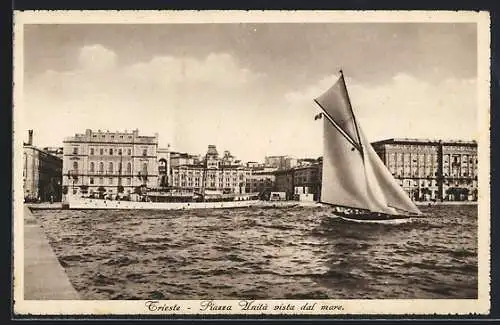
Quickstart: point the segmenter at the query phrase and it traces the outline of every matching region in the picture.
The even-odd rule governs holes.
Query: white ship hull
[[[267,207],[271,208],[290,207],[294,206],[313,207],[318,206],[317,204],[310,202],[286,201],[272,201],[250,200],[231,201],[211,202],[147,202],[125,201],[115,201],[95,199],[73,199],[63,205],[63,208],[78,210],[98,210],[102,209],[115,210],[180,210],[203,209],[214,209],[235,208],[256,207],[263,208]]]

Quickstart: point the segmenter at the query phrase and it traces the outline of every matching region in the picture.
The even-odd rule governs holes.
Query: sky
[[[206,24],[77,25],[24,25],[24,77],[23,116],[25,129],[34,129],[34,144],[38,146],[62,146],[63,139],[87,129],[117,131],[139,129],[140,134],[152,135],[158,131],[160,148],[170,145],[172,150],[204,155],[209,144],[215,144],[219,151],[230,150],[236,157],[245,161],[262,161],[266,155],[291,155],[297,157],[317,157],[322,155],[322,122],[313,120],[319,110],[313,100],[329,88],[338,79],[338,70],[343,69],[351,102],[358,121],[370,141],[396,137],[456,139],[470,140],[477,138],[477,44],[476,25],[467,23],[310,23]]]

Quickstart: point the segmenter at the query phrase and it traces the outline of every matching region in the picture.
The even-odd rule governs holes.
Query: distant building
[[[24,197],[26,201],[33,201],[37,200],[44,201],[48,201],[52,199],[55,201],[61,201],[62,168],[63,164],[62,159],[43,150],[41,150],[33,146],[33,131],[29,129],[29,138],[28,142],[23,144],[23,185]]]
[[[158,186],[158,135],[150,136],[140,136],[138,129],[131,132],[111,132],[93,131],[88,128],[84,134],[77,134],[64,140],[63,177],[63,186],[71,193],[89,194],[94,193],[115,195],[120,192],[124,194],[132,193],[138,188],[153,188]]]
[[[46,152],[61,159],[62,161],[63,157],[63,147],[45,147],[42,149],[45,153]]]
[[[315,201],[319,201],[321,192],[322,170],[322,163],[319,163],[316,159],[315,162],[301,167],[297,167],[293,169],[293,175],[294,195],[297,196],[301,194],[312,194]]]
[[[247,177],[251,175],[251,170],[245,167],[240,164],[236,164],[237,160],[231,155],[229,151],[225,151],[223,156],[220,158],[215,145],[209,145],[207,152],[201,162],[197,163],[191,161],[187,164],[171,165],[172,190],[180,192],[198,192],[209,191],[213,193],[229,193],[242,194],[246,192],[246,183]]]
[[[170,155],[170,167],[172,168],[177,166],[186,165],[191,165],[200,163],[199,158],[198,156],[193,155],[186,153],[175,152],[171,152]]]
[[[259,193],[262,195],[267,195],[274,189],[275,185],[275,175],[271,172],[252,172],[252,174],[247,176],[246,181],[246,193]]]
[[[297,161],[295,158],[288,156],[266,156],[265,159],[265,166],[268,167],[273,167],[277,169],[278,170],[286,170],[294,167],[297,165]]]
[[[313,158],[300,158],[302,159],[297,159],[296,167],[303,167],[312,165],[316,163],[317,163],[318,160]]]
[[[375,150],[394,177],[413,200],[463,201],[477,201],[477,143],[473,141],[442,141],[418,139],[389,139],[372,143]]]
[[[274,191],[279,192],[285,192],[286,194],[286,198],[289,199],[293,199],[294,193],[294,185],[293,178],[294,174],[292,169],[288,169],[286,170],[278,170],[274,172],[275,178],[275,182]]]
[[[254,169],[253,168],[263,167],[264,165],[258,162],[250,161],[246,163],[246,167]]]

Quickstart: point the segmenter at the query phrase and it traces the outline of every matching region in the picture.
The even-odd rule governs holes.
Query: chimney
[[[28,145],[33,145],[33,130],[28,130],[29,137],[28,138]]]

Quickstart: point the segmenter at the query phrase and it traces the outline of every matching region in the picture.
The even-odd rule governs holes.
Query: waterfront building
[[[275,177],[274,173],[270,172],[263,172],[255,171],[246,177],[246,193],[258,193],[262,195],[266,195],[272,191],[273,191],[275,184]]]
[[[314,163],[309,164],[299,167],[295,167],[293,170],[293,179],[294,193],[296,197],[302,194],[312,194],[315,201],[319,201],[320,199],[321,188],[322,170],[322,162],[318,162],[315,158]]]
[[[371,144],[389,170],[412,199],[418,201],[433,200],[456,201],[477,201],[477,143],[473,141],[450,141],[415,139],[388,139]]]
[[[298,161],[294,158],[289,156],[266,156],[265,159],[265,166],[270,167],[276,168],[278,170],[285,170],[290,169],[296,166]]]
[[[215,145],[209,145],[207,152],[201,162],[195,164],[193,160],[188,164],[183,164],[177,165],[171,164],[172,190],[179,192],[195,192],[199,193],[203,192],[231,194],[242,194],[246,193],[246,186],[247,179],[251,174],[251,170],[240,164],[236,164],[237,160],[227,151],[220,157]]]
[[[155,188],[158,184],[158,134],[151,136],[142,136],[137,129],[131,132],[112,132],[94,131],[87,129],[84,134],[77,134],[64,140],[63,175],[63,190],[73,194],[86,194],[115,195],[119,193],[130,194],[142,188]]]
[[[293,171],[292,169],[288,169],[286,170],[277,170],[274,172],[275,178],[275,182],[274,191],[278,192],[282,192],[286,193],[286,199],[293,199],[294,193],[293,175]]]
[[[25,201],[36,201],[34,200],[47,201],[52,200],[57,201],[61,201],[61,186],[62,182],[61,177],[63,164],[62,159],[52,154],[37,148],[33,144],[33,130],[29,130],[29,139],[27,143],[23,143],[23,189]]]
[[[177,166],[186,165],[191,165],[200,163],[200,160],[198,156],[192,155],[187,153],[175,152],[171,152],[169,156],[170,158],[170,165],[172,168]]]

